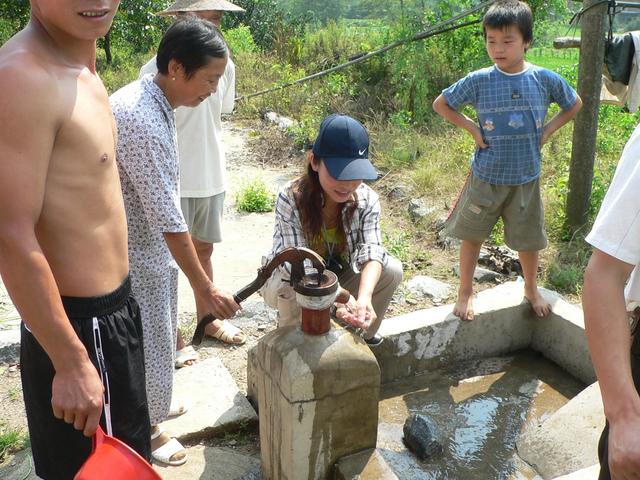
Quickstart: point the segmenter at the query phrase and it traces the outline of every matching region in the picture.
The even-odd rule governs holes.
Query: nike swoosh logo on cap
[[[366,151],[366,147],[364,150],[360,151],[359,149],[358,153],[359,151],[359,155],[363,155]]]

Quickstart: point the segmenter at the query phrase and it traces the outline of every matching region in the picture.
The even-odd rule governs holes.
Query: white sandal
[[[199,360],[200,356],[198,352],[193,348],[194,347],[190,345],[184,347],[181,349],[176,351],[175,366],[178,369],[187,366],[191,366],[186,362],[195,362]]]
[[[225,343],[235,345],[243,345],[246,341],[246,334],[237,327],[228,321],[222,321],[221,325],[218,329],[214,334],[208,336],[215,338]],[[240,337],[238,341],[235,340],[236,337]]]
[[[179,416],[184,414],[188,411],[189,407],[188,403],[182,400],[178,400],[174,398],[172,398],[168,415],[168,417],[174,417]]]
[[[187,460],[186,450],[177,439],[171,438],[170,440],[152,452],[151,455],[153,460],[171,466],[179,466],[184,464]],[[151,441],[157,438],[164,432],[159,427],[156,432],[151,435]],[[176,460],[171,460],[171,457],[180,452],[185,452],[185,456],[183,458]]]

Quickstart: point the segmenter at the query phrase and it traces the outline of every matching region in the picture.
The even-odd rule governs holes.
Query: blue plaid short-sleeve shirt
[[[520,185],[536,179],[540,174],[541,162],[540,141],[548,108],[551,103],[557,103],[563,111],[571,108],[577,100],[577,94],[560,75],[543,68],[531,65],[522,72],[515,74],[507,74],[494,66],[471,73],[443,91],[443,95],[449,106],[457,110],[467,103],[475,108],[483,136],[489,147],[484,149],[476,149],[472,159],[472,169],[475,176],[486,182],[497,185]]]

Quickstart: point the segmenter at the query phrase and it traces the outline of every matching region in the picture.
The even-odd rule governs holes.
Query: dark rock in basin
[[[405,422],[403,429],[403,440],[406,445],[421,461],[430,460],[442,454],[443,449],[439,429],[433,420],[426,416],[419,414],[412,414]]]

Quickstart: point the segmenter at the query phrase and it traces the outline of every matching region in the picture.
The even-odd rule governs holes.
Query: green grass
[[[412,253],[412,246],[408,234],[401,231],[395,231],[391,233],[383,230],[383,244],[389,253],[405,264],[407,262],[411,259]]]
[[[4,424],[0,424],[0,464],[4,460],[5,456],[11,453],[25,448],[28,444],[28,438],[19,430],[12,428],[7,428]]]
[[[236,205],[238,210],[248,212],[268,212],[273,210],[275,200],[275,196],[269,189],[263,180],[258,179],[242,186],[236,197]]]
[[[562,67],[566,67],[574,65],[579,62],[579,53],[578,49],[567,49],[557,50],[552,48],[542,47],[533,48],[528,52],[526,57],[528,61],[538,66],[546,68],[550,70],[555,70]]]
[[[19,401],[21,400],[22,396],[21,389],[18,387],[12,387],[7,393],[7,394],[10,400],[14,402]]]
[[[114,48],[112,53],[113,55],[113,62],[107,65],[103,49],[98,49],[97,54],[97,68],[101,78],[109,94],[112,94],[120,88],[138,79],[140,69],[156,52],[140,53],[133,53],[121,48]]]

